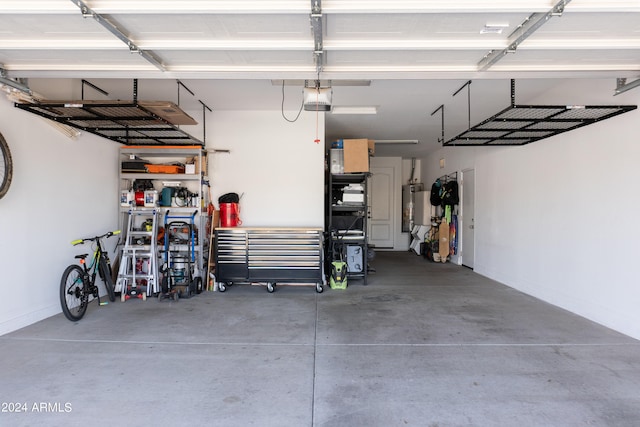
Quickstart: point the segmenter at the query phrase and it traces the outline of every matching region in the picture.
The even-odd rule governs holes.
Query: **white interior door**
[[[472,169],[462,171],[462,264],[470,268],[474,268],[475,246],[474,212],[475,200],[475,171]]]
[[[398,183],[402,165],[401,159],[389,158],[372,158],[370,170],[371,174],[368,184],[369,201],[368,240],[377,249],[395,249],[396,233],[400,232],[399,216],[400,204],[398,200]]]

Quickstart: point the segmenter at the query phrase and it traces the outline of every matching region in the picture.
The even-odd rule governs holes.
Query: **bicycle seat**
[[[79,255],[76,255],[75,258],[78,259],[83,259],[83,260],[89,255],[87,254],[83,254]]]

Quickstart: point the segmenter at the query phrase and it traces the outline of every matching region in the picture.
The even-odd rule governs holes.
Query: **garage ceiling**
[[[493,115],[509,104],[509,78],[524,82],[518,86],[521,102],[538,92],[546,80],[562,78],[611,78],[612,94],[617,85],[635,83],[640,76],[640,2],[619,0],[519,0],[368,1],[350,0],[283,0],[269,1],[247,0],[3,0],[0,4],[0,66],[3,76],[37,88],[40,79],[88,79],[109,91],[111,99],[130,99],[131,79],[140,79],[140,96],[175,102],[175,79],[181,79],[205,103],[215,109],[272,109],[282,105],[282,80],[299,84],[285,86],[285,108],[294,112],[298,108],[303,80],[320,80],[333,86],[333,105],[347,107],[376,107],[377,115],[327,114],[327,138],[366,137],[381,140],[421,140],[421,144],[384,146],[376,152],[411,156],[437,148],[441,130],[440,120],[429,115],[437,106],[452,103],[452,93],[471,78],[474,96],[485,99],[480,119]],[[467,108],[463,99],[457,99],[458,112],[449,115],[446,125],[450,137],[467,127]],[[353,86],[348,80],[371,83],[366,86]]]

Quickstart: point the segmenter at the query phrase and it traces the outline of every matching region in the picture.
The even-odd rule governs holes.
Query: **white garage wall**
[[[74,247],[68,243],[74,239],[103,233],[117,227],[117,144],[85,133],[75,142],[57,131],[45,120],[16,108],[2,96],[0,100],[0,130],[10,146],[14,168],[13,180],[7,195],[0,200],[0,293],[5,296],[0,299],[0,335],[38,321],[61,311],[58,294],[60,277],[66,266],[74,261],[73,256],[82,251],[90,252],[88,245]],[[115,239],[110,239],[109,250],[115,247]]]
[[[475,195],[475,271],[505,284],[636,338],[640,338],[640,291],[636,269],[640,226],[637,221],[640,216],[640,200],[637,190],[640,186],[640,111],[636,110],[614,118],[522,147],[451,148],[443,149],[427,158],[423,164],[425,182],[430,183],[442,173],[438,166],[439,158],[446,158],[447,173],[475,167],[476,190]],[[530,104],[640,104],[640,89],[613,98],[614,81],[591,81],[564,81],[548,93],[542,94]]]
[[[218,196],[231,192],[243,195],[240,201],[241,217],[244,226],[297,226],[324,227],[324,142],[316,144],[316,113],[304,111],[295,123],[286,122],[279,111],[257,111],[251,112],[213,111],[213,121],[207,142],[207,149],[229,149],[230,153],[209,153],[209,166],[214,204],[218,207]],[[318,128],[320,142],[324,140],[324,113],[320,113]],[[288,116],[294,117],[296,112],[289,112]]]

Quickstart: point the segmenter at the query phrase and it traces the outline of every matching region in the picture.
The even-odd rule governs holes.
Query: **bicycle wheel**
[[[63,312],[68,319],[72,321],[79,321],[84,315],[88,305],[88,294],[84,292],[85,286],[83,279],[83,270],[77,265],[71,265],[67,267],[62,276],[60,284],[60,300]]]
[[[99,266],[100,275],[104,281],[105,285],[108,295],[110,301],[113,302],[115,301],[115,294],[113,281],[112,277],[111,270],[104,257],[100,259]]]

